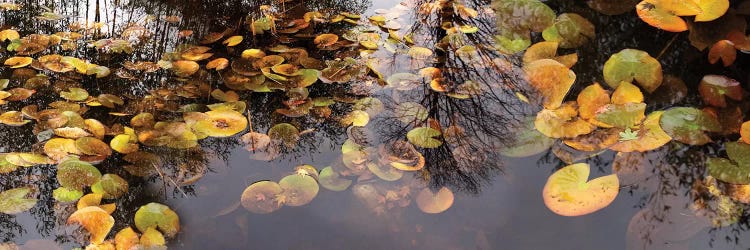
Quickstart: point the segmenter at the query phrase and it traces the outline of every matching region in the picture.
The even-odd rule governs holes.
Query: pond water
[[[166,234],[166,247],[182,249],[750,249],[750,186],[739,184],[748,176],[713,173],[705,163],[721,158],[739,170],[750,166],[742,156],[749,136],[739,132],[750,103],[743,100],[750,75],[749,57],[738,40],[728,40],[737,58],[727,65],[709,63],[708,50],[736,30],[745,38],[750,1],[732,1],[729,12],[710,22],[688,21],[689,31],[671,32],[654,28],[636,14],[636,1],[538,1],[532,0],[442,1],[247,1],[44,0],[1,3],[2,30],[17,30],[20,38],[3,32],[0,78],[8,79],[0,121],[0,192],[29,187],[28,201],[0,194],[0,249],[84,249],[94,238],[74,222],[107,225],[106,208],[86,209],[97,213],[74,216],[87,207],[76,196],[65,202],[62,188],[103,196],[102,203],[114,203],[113,227],[101,236],[113,243],[116,234],[128,226],[145,235],[136,212],[152,202],[166,205],[179,216],[179,232],[171,236],[171,226],[159,224],[157,235]],[[591,177],[617,178],[617,183],[597,189],[581,181],[562,198],[542,196],[549,177],[576,163],[587,163]],[[658,83],[648,86],[649,75],[614,84],[603,74],[612,55],[633,48],[649,54],[623,73],[634,76],[653,69],[648,58],[659,63]],[[575,12],[595,29],[595,38],[583,30],[587,26],[557,17],[557,31],[538,29],[548,8],[556,15]],[[597,81],[608,94],[604,104],[593,107],[596,117],[583,121],[584,103],[602,96],[578,96]],[[697,89],[707,74],[717,83],[723,105]],[[571,103],[575,103],[572,126],[546,115]],[[127,181],[127,191],[112,183],[95,185],[102,173]],[[665,111],[655,128],[640,122],[658,111]],[[6,59],[31,56],[30,65],[15,66]],[[635,109],[619,110],[616,98],[618,92]],[[561,93],[565,100],[554,101],[570,72],[576,77]],[[537,44],[560,38],[550,54]],[[572,208],[592,211],[578,216],[561,216]],[[156,213],[149,220],[169,224],[168,215]],[[638,150],[623,150],[629,141],[636,141]],[[667,131],[667,139],[660,142],[655,131]],[[664,117],[688,122],[670,126]],[[678,114],[674,106],[695,108]],[[656,1],[640,9],[659,9]],[[10,115],[21,110],[26,118]]]

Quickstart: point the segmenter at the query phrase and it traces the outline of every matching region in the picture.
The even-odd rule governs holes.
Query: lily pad
[[[98,169],[89,163],[81,161],[77,159],[70,158],[58,164],[56,177],[61,186],[72,189],[76,189],[79,190],[84,187],[93,185],[95,183],[100,179],[102,175]]]
[[[637,129],[636,138],[632,140],[621,140],[616,144],[611,146],[610,149],[620,152],[632,152],[634,151],[643,152],[656,149],[662,146],[673,139],[661,128],[660,121],[663,111],[657,111],[649,114]]]
[[[410,130],[407,134],[407,139],[415,145],[425,148],[436,148],[442,145],[442,143],[439,139],[435,139],[441,135],[440,131],[429,127],[420,127]]]
[[[585,18],[575,13],[563,13],[558,16],[555,21],[554,24],[545,29],[542,34],[545,40],[550,41],[559,42],[561,48],[577,48],[587,43],[595,38],[595,26]]]
[[[143,232],[151,227],[156,227],[168,237],[173,237],[180,230],[179,217],[174,211],[167,206],[162,204],[152,202],[140,207],[136,212],[134,218],[135,224],[139,231]]]
[[[619,192],[619,181],[616,174],[604,176],[588,181],[590,168],[588,164],[584,163],[579,163],[567,166],[557,171],[549,177],[544,187],[543,192],[544,203],[549,209],[557,214],[565,216],[579,216],[595,212],[609,205],[615,199]]]
[[[556,109],[560,106],[571,87],[575,81],[576,77],[575,73],[566,66],[552,59],[541,59],[532,62],[524,66],[524,72],[525,72],[530,85],[538,91],[542,97],[543,106],[548,109]]]
[[[626,103],[624,104],[610,104],[606,105],[599,110],[596,115],[596,120],[610,126],[621,128],[631,127],[641,123],[645,116],[646,103]]]
[[[197,121],[192,125],[192,129],[198,134],[203,134],[214,137],[227,137],[232,136],[243,131],[247,128],[248,121],[242,113],[232,110],[212,110],[204,113],[207,115],[207,119],[202,119]]]
[[[317,181],[312,177],[308,175],[292,174],[280,179],[279,184],[283,190],[282,194],[277,197],[284,205],[293,206],[300,206],[305,205],[313,200],[319,191],[319,187]]]
[[[577,101],[579,109],[579,116],[582,118],[587,120],[595,117],[597,111],[601,108],[605,106],[610,103],[610,96],[608,92],[601,87],[597,82],[593,84],[588,86],[581,91],[577,97]]]
[[[500,153],[505,156],[512,157],[525,157],[537,154],[548,150],[555,141],[554,139],[546,136],[534,128],[534,117],[529,117],[525,119],[525,122],[516,127],[512,128],[511,129],[512,140],[511,138],[509,145],[505,145],[500,149]]]
[[[705,75],[702,79],[698,86],[698,90],[703,99],[704,102],[712,106],[724,108],[727,104],[726,97],[736,101],[741,101],[743,97],[743,89],[738,81],[725,76],[715,75]]]
[[[276,140],[281,141],[285,145],[290,148],[294,148],[296,146],[299,139],[299,132],[297,128],[293,125],[288,123],[280,123],[275,125],[268,130],[268,135],[272,141]]]
[[[454,196],[452,191],[446,187],[442,187],[441,189],[436,192],[432,192],[429,188],[425,188],[420,191],[416,198],[416,202],[418,206],[422,211],[426,213],[433,214],[441,213],[445,211],[452,206],[454,200]]]
[[[241,203],[244,208],[253,213],[265,214],[273,212],[279,209],[283,204],[277,201],[277,196],[281,194],[284,191],[278,183],[270,181],[258,181],[247,187],[243,192],[241,198]]]
[[[319,184],[325,188],[334,191],[341,191],[345,190],[352,184],[352,180],[341,178],[340,175],[331,167],[329,166],[322,169],[319,174]]]
[[[704,132],[717,132],[721,131],[721,126],[714,116],[712,116],[699,109],[684,107],[678,107],[676,108],[671,108],[663,113],[660,122],[661,128],[670,136],[676,140],[691,145],[702,145],[711,141],[711,138]]]
[[[76,223],[84,227],[88,231],[91,236],[90,241],[93,244],[101,244],[109,233],[114,224],[114,218],[108,213],[102,209],[96,206],[90,206],[79,209],[68,217],[67,224]]]
[[[544,109],[538,112],[534,123],[537,130],[548,137],[555,138],[571,138],[590,133],[597,127],[585,120],[578,118],[577,106],[575,102],[565,102],[560,108],[552,110],[548,109]]]
[[[118,175],[114,174],[104,174],[97,183],[93,184],[91,188],[93,193],[97,194],[101,194],[103,198],[108,199],[117,199],[128,193],[128,182],[124,179]]]
[[[0,192],[0,213],[9,214],[17,214],[28,210],[34,207],[37,202],[37,198],[25,198],[30,194],[32,189],[28,187],[21,187],[7,190]]]
[[[53,198],[58,201],[61,202],[72,202],[76,201],[82,197],[84,193],[80,190],[67,188],[65,187],[60,187],[54,190],[53,191]]]
[[[605,80],[609,86],[616,88],[622,82],[635,82],[645,90],[650,93],[657,89],[661,85],[663,78],[661,65],[656,59],[652,57],[646,52],[634,49],[625,49],[613,55],[605,62],[603,70]]]

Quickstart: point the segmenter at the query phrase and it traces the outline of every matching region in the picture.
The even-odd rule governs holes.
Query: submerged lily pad
[[[652,57],[646,52],[634,49],[625,49],[613,55],[605,62],[603,70],[604,78],[608,85],[614,88],[618,86],[621,82],[635,82],[645,90],[650,93],[657,89],[661,85],[663,78],[661,65],[656,59]]]
[[[308,175],[297,174],[293,174],[285,177],[280,180],[279,183],[284,192],[276,198],[285,205],[292,206],[300,206],[305,205],[312,201],[316,196],[319,190],[318,182],[312,177]]]
[[[179,217],[174,211],[167,206],[162,204],[152,202],[140,207],[136,212],[134,218],[135,224],[139,231],[143,232],[150,227],[156,227],[168,237],[172,237],[180,230]]]
[[[595,212],[609,205],[616,197],[619,192],[619,182],[616,174],[604,176],[588,181],[590,168],[588,164],[582,163],[577,163],[560,169],[549,177],[544,187],[543,192],[544,203],[549,209],[557,214],[565,216],[579,216]]]
[[[510,129],[514,132],[510,134],[512,135],[509,145],[506,145],[500,149],[500,153],[505,156],[512,157],[525,157],[537,154],[549,149],[550,147],[555,141],[554,139],[546,136],[534,128],[534,117],[527,117],[524,122],[517,127]]]
[[[702,145],[711,141],[711,138],[704,132],[717,132],[721,131],[721,126],[716,118],[699,109],[684,107],[670,108],[662,114],[660,121],[661,128],[670,136],[676,140],[691,145]]]
[[[422,189],[416,198],[416,202],[418,206],[423,212],[431,214],[435,214],[443,212],[452,206],[454,200],[454,196],[452,191],[445,187],[443,187],[437,192],[433,192],[428,188]]]
[[[31,193],[32,189],[28,187],[21,187],[7,190],[0,192],[0,213],[9,214],[15,214],[23,212],[28,210],[35,206],[37,202],[37,198],[27,198],[28,194]]]
[[[265,214],[273,212],[279,209],[283,204],[277,201],[277,196],[281,194],[284,191],[278,183],[270,181],[258,181],[247,187],[243,192],[241,198],[241,203],[244,208],[253,213]]]

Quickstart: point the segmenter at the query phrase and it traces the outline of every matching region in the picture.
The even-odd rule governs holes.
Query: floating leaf
[[[84,227],[88,231],[91,236],[90,241],[93,244],[101,244],[109,233],[114,224],[114,218],[108,213],[102,209],[96,206],[90,206],[79,209],[68,217],[67,224],[76,223]]]
[[[597,82],[593,84],[588,86],[581,91],[577,97],[577,101],[579,109],[579,116],[582,118],[587,120],[595,117],[597,110],[605,106],[610,103],[610,97],[608,92],[601,87]]]
[[[652,26],[661,29],[672,32],[681,32],[688,29],[687,24],[680,16],[680,14],[687,15],[696,15],[693,13],[676,13],[675,10],[682,10],[680,9],[675,9],[671,3],[672,1],[648,0],[643,0],[636,7],[636,12],[640,19]]]
[[[136,227],[139,231],[144,232],[151,227],[155,227],[157,228],[168,237],[172,237],[180,230],[179,217],[174,211],[167,206],[162,204],[152,202],[140,207],[136,212],[134,219]]]
[[[319,187],[317,181],[312,177],[308,175],[296,174],[292,174],[280,179],[279,184],[283,190],[283,192],[278,199],[282,199],[283,204],[290,206],[301,206],[307,204],[313,200],[319,191]]]
[[[492,7],[495,11],[496,21],[499,30],[503,33],[516,35],[522,38],[529,38],[529,32],[541,32],[546,28],[554,24],[554,20],[556,16],[554,11],[550,7],[538,0],[504,0],[502,1],[492,1]]]
[[[321,47],[325,47],[330,46],[334,44],[338,41],[339,37],[337,35],[333,34],[322,34],[317,36],[316,36],[313,42],[314,42],[316,46]]]
[[[288,123],[281,123],[273,126],[268,132],[269,137],[273,140],[278,140],[284,143],[287,147],[291,148],[295,147],[299,138],[299,132],[297,128],[292,125]]]
[[[60,187],[54,190],[53,191],[53,198],[58,201],[63,202],[72,202],[76,201],[82,197],[84,193],[80,190],[67,188],[65,187]]]
[[[638,129],[637,138],[630,140],[624,140],[610,147],[611,150],[622,152],[632,152],[634,151],[643,152],[656,149],[671,141],[672,139],[661,127],[659,122],[664,111],[657,111],[649,114]]]
[[[532,86],[541,94],[544,107],[548,109],[557,109],[562,103],[569,90],[575,81],[576,77],[575,73],[563,64],[551,59],[542,59],[530,63],[524,66],[524,70],[531,86]]]
[[[695,16],[695,22],[707,22],[715,20],[722,16],[726,13],[729,8],[730,4],[730,0],[695,0],[701,10],[702,11]]]
[[[612,126],[620,128],[625,128],[634,126],[641,123],[645,116],[646,103],[626,103],[624,104],[610,104],[606,105],[596,112],[596,120],[608,126]]]
[[[437,192],[432,192],[429,188],[425,188],[418,194],[416,198],[416,202],[418,206],[423,212],[431,214],[435,214],[443,212],[452,206],[454,199],[453,192],[445,187],[443,187]]]
[[[226,44],[227,47],[231,47],[235,46],[239,44],[243,41],[243,37],[238,35],[237,36],[233,36],[228,38],[224,41],[223,40],[222,44]]]
[[[559,42],[561,48],[577,48],[587,43],[591,40],[595,39],[595,26],[585,18],[575,13],[563,13],[556,18],[555,23],[544,30],[542,34],[546,41],[550,41]]]
[[[33,198],[26,198],[29,193],[31,193],[32,189],[28,187],[21,187],[7,190],[0,192],[0,213],[9,214],[17,214],[28,210],[35,206],[37,199]]]
[[[429,127],[418,127],[411,130],[407,133],[407,139],[415,145],[425,148],[436,148],[442,145],[442,143],[439,139],[435,139],[441,135],[440,131]]]
[[[82,101],[86,100],[89,96],[89,94],[85,89],[79,88],[69,88],[69,91],[64,91],[60,92],[60,96],[65,99],[69,101]]]
[[[691,145],[702,145],[711,141],[711,138],[704,132],[717,132],[721,131],[721,126],[714,116],[712,116],[699,109],[684,107],[670,108],[662,114],[660,121],[661,128],[670,136],[676,140]]]
[[[214,69],[218,71],[220,71],[228,67],[229,65],[229,61],[225,58],[218,58],[208,62],[206,66],[206,69]]]
[[[248,120],[240,113],[233,110],[213,110],[204,113],[208,116],[208,118],[196,121],[192,128],[196,133],[203,134],[214,137],[225,137],[232,136],[243,131],[247,128]]]
[[[537,43],[528,48],[524,54],[523,60],[524,64],[529,64],[537,60],[544,59],[552,59],[559,62],[569,68],[570,68],[577,62],[578,58],[577,54],[575,53],[570,54],[561,56],[557,56],[557,51],[559,43],[552,41],[546,41]]]
[[[117,199],[128,193],[128,182],[124,179],[118,175],[114,174],[104,174],[97,183],[93,184],[91,188],[93,193],[102,195],[103,198],[108,199]]]
[[[390,165],[381,165],[370,162],[371,163],[367,163],[368,170],[381,179],[387,181],[395,181],[400,179],[403,175],[403,171],[395,168]]]
[[[738,101],[742,100],[743,96],[743,90],[738,81],[725,76],[715,75],[705,75],[702,79],[698,86],[698,90],[703,99],[704,102],[712,106],[724,108],[727,104],[726,103],[725,97]]]
[[[635,81],[644,89],[650,93],[659,87],[662,82],[662,69],[661,64],[647,53],[643,51],[632,49],[624,49],[610,57],[605,64],[603,70],[604,74],[604,78],[608,85],[614,88],[618,86],[620,82],[631,82]]]
[[[155,229],[155,227],[149,227],[144,231],[139,240],[140,245],[148,249],[153,248],[158,246],[162,246],[162,247],[166,244],[166,240],[164,239],[163,234]]]
[[[548,178],[543,190],[543,196],[545,204],[549,209],[557,214],[565,216],[578,216],[588,214],[599,210],[609,205],[616,197],[619,192],[619,181],[616,174],[604,176],[588,181],[590,166],[584,162],[567,166],[557,171]]]
[[[429,58],[433,55],[433,51],[427,48],[418,46],[413,46],[411,47],[410,47],[407,53],[411,58],[419,60],[425,60]]]
[[[179,61],[172,62],[172,69],[178,77],[187,77],[195,73],[199,70],[200,66],[194,61],[184,60],[177,60]]]
[[[58,164],[56,177],[61,186],[72,189],[77,189],[79,190],[84,187],[92,185],[101,179],[101,174],[99,170],[91,164],[75,159],[70,158]]]
[[[130,227],[126,227],[118,232],[115,236],[114,239],[117,250],[126,250],[135,247],[139,244],[139,238],[137,233]]]
[[[266,214],[275,211],[281,207],[282,203],[278,202],[276,198],[279,195],[284,191],[278,183],[270,181],[258,181],[247,187],[243,192],[241,198],[241,203],[244,208],[253,213]]]
[[[340,175],[329,166],[324,168],[320,171],[318,180],[321,186],[327,189],[334,191],[341,191],[345,190],[352,184],[352,180],[341,178],[340,179]]]
[[[709,158],[706,163],[707,168],[710,175],[719,180],[730,183],[735,184],[750,184],[750,165],[740,165],[733,163],[729,160],[724,158]]]
[[[511,132],[512,137],[510,141],[509,145],[505,145],[500,149],[500,153],[505,156],[512,157],[525,157],[537,154],[549,149],[551,145],[555,142],[555,140],[546,136],[534,128],[534,118],[529,117],[523,120],[526,121],[519,126],[511,128],[512,134]]]
[[[720,40],[713,45],[710,49],[708,55],[708,59],[711,64],[715,64],[720,60],[722,61],[724,66],[727,67],[733,64],[737,57],[737,52],[734,45],[732,41],[726,40]]]
[[[31,64],[33,60],[33,58],[29,57],[12,57],[5,60],[4,65],[9,66],[11,67],[9,68],[19,68],[27,66]]]
[[[554,110],[544,109],[542,111],[538,112],[534,123],[537,130],[548,137],[555,138],[570,138],[585,134],[591,133],[596,127],[590,123],[582,119],[578,119],[577,107],[575,102],[566,102],[559,108]]]

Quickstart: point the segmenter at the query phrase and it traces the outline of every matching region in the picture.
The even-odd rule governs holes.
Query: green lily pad
[[[436,148],[442,145],[441,141],[435,138],[440,136],[441,132],[435,129],[428,127],[419,127],[411,130],[407,133],[407,139],[413,144],[425,148]]]
[[[139,231],[144,232],[151,227],[156,227],[168,237],[173,237],[180,230],[179,217],[174,211],[167,206],[162,204],[152,202],[140,207],[136,212],[134,218],[135,224]]]
[[[114,199],[119,198],[128,193],[128,182],[121,177],[115,174],[104,174],[98,182],[94,184],[91,188],[93,193],[97,194],[101,194],[103,198],[108,199]]]
[[[706,163],[707,168],[710,175],[719,180],[730,183],[735,184],[750,184],[750,165],[740,166],[734,163],[727,159],[723,158],[709,158]]]
[[[612,126],[620,128],[626,128],[634,126],[641,123],[645,116],[646,103],[627,103],[625,104],[610,104],[606,105],[597,112],[596,116],[596,120]]]
[[[575,13],[563,13],[557,17],[555,23],[544,30],[542,34],[544,39],[547,41],[552,41],[559,42],[561,48],[576,48],[585,44],[591,40],[595,39],[595,26],[585,18]]]
[[[394,108],[395,118],[407,124],[417,121],[418,122],[424,121],[428,116],[428,112],[426,108],[419,103],[411,102],[403,102],[398,104],[399,105]]]
[[[531,32],[541,32],[546,28],[554,24],[554,20],[556,16],[555,12],[548,6],[542,2],[537,0],[504,0],[500,1],[493,1],[491,7],[495,10],[496,24],[499,31],[503,34],[515,34],[524,38],[529,38]]]
[[[98,181],[102,175],[98,169],[89,163],[81,161],[77,159],[70,158],[57,165],[57,173],[56,177],[61,186],[72,189],[80,190],[84,187],[92,185]]]
[[[395,181],[400,179],[403,175],[403,171],[402,171],[391,166],[390,164],[386,165],[380,165],[371,162],[367,164],[368,169],[374,174],[381,179],[387,181]]]
[[[295,147],[299,138],[299,132],[297,128],[293,125],[288,123],[280,123],[273,126],[268,132],[269,137],[273,140],[277,140],[283,142],[287,147],[291,148]]]
[[[322,169],[319,174],[319,184],[325,188],[334,191],[344,191],[352,184],[352,180],[341,178],[339,174],[335,171],[329,166]]]
[[[657,89],[661,85],[663,78],[661,65],[658,60],[652,57],[646,52],[634,49],[624,49],[610,57],[605,64],[603,70],[605,80],[608,85],[615,88],[623,81],[632,83],[634,81],[645,90],[650,93]]]
[[[300,206],[305,205],[312,201],[316,196],[319,190],[318,182],[312,177],[308,175],[296,174],[292,174],[280,179],[279,184],[284,191],[277,198],[282,203],[289,206]]]
[[[61,202],[72,202],[76,201],[82,197],[84,193],[80,190],[72,189],[64,187],[60,187],[54,190],[53,191],[53,198],[58,201]]]
[[[278,183],[270,181],[258,181],[247,187],[243,192],[241,198],[241,203],[244,208],[253,213],[266,214],[278,210],[282,205],[282,203],[278,202],[276,198],[284,191]]]
[[[672,108],[664,112],[660,120],[661,128],[670,136],[674,139],[681,142],[692,145],[702,145],[711,141],[711,138],[704,132],[717,132],[721,131],[721,126],[716,118],[701,110],[693,108],[683,107],[679,107],[675,108]]]
[[[77,88],[69,88],[69,91],[64,91],[60,92],[60,96],[65,99],[69,101],[82,101],[86,100],[89,96],[89,94],[85,89]]]
[[[28,210],[35,206],[37,199],[33,198],[25,198],[30,192],[31,194],[32,189],[28,187],[23,187],[6,190],[0,193],[0,213],[9,214],[17,214]]]

